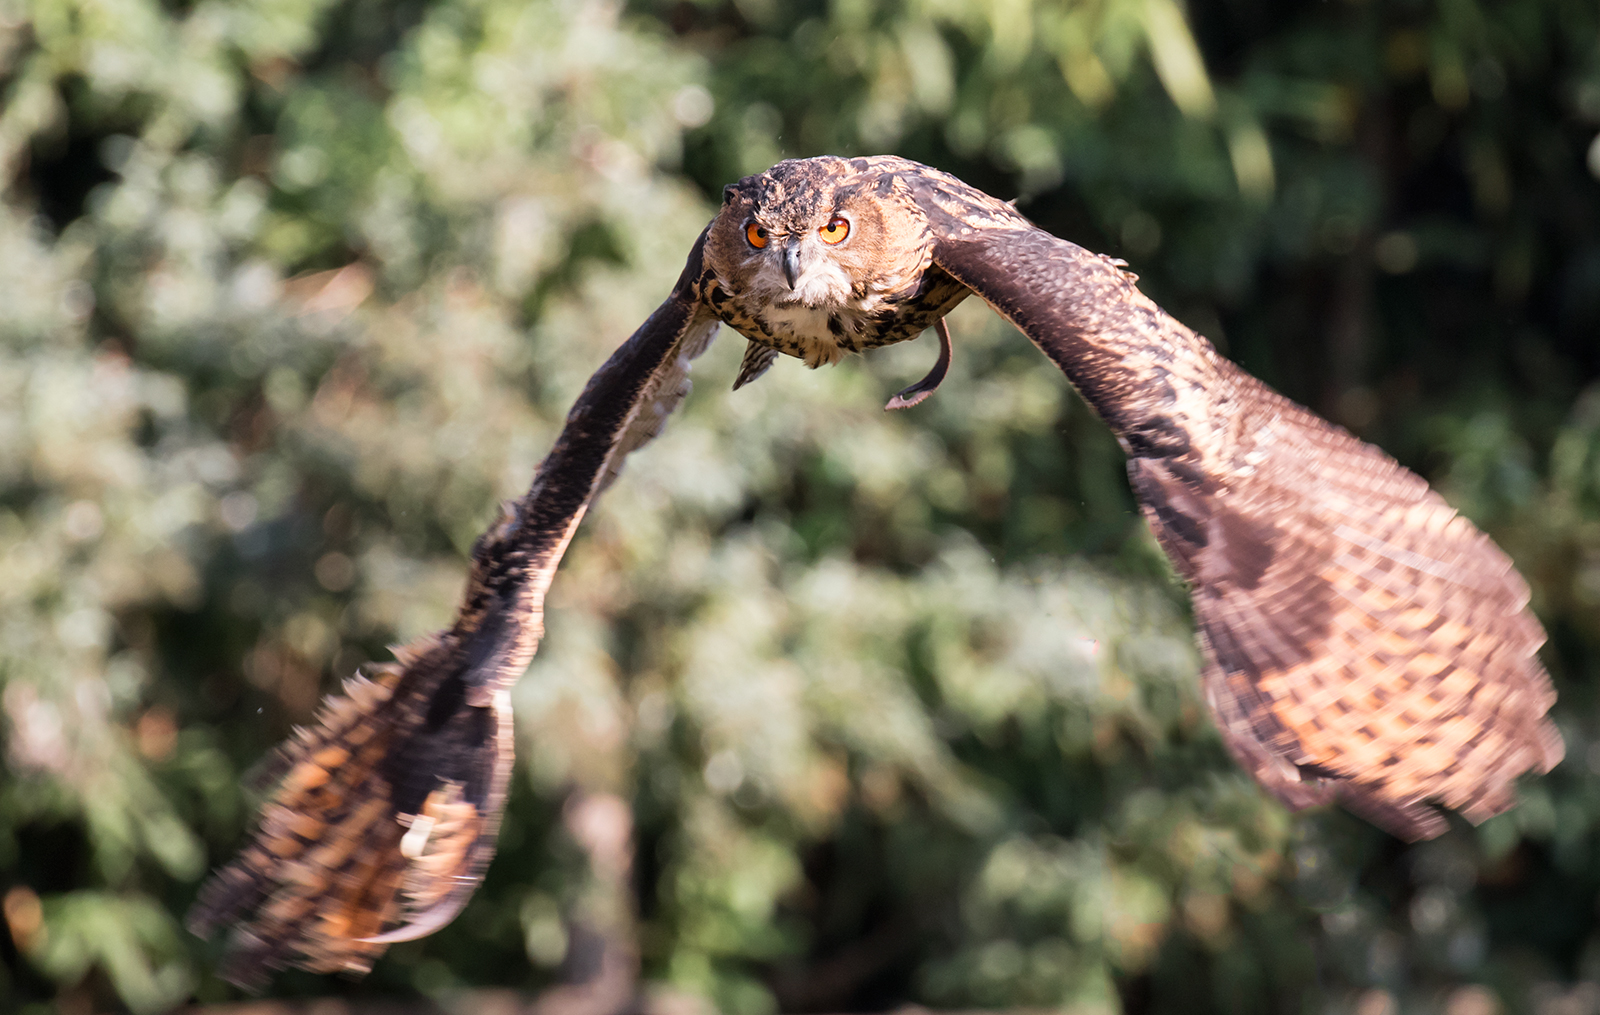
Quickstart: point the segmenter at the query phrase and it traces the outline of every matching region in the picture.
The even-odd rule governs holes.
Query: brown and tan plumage
[[[594,495],[613,478],[623,456],[652,437],[688,390],[688,362],[705,349],[718,324],[691,296],[702,269],[698,242],[673,294],[591,379],[525,497],[503,506],[501,519],[474,545],[468,587],[453,627],[395,650],[396,660],[346,682],[344,693],[325,702],[314,723],[283,746],[268,776],[273,790],[250,844],[204,885],[189,915],[189,928],[203,937],[231,927],[223,975],[242,986],[259,987],[273,971],[290,965],[321,972],[365,972],[390,943],[423,937],[454,919],[476,889],[493,854],[513,756],[509,688],[527,667],[542,635],[543,599],[563,553]]]
[[[1527,607],[1528,589],[1503,552],[1414,475],[1382,453],[1266,388],[1141,294],[1120,264],[1041,231],[1009,206],[933,169],[898,158],[791,160],[730,187],[669,298],[592,379],[528,492],[474,548],[472,577],[457,623],[354,683],[284,750],[280,780],[251,845],[203,889],[190,923],[201,934],[237,922],[228,976],[246,982],[284,965],[364,971],[387,943],[428,934],[459,913],[491,858],[511,758],[506,690],[527,665],[540,639],[544,594],[579,519],[628,454],[655,434],[687,389],[687,365],[724,321],[750,341],[736,387],[757,379],[781,352],[816,366],[940,327],[941,357],[929,377],[898,394],[889,407],[915,404],[936,388],[950,362],[944,314],[975,292],[1047,353],[1116,433],[1147,520],[1192,592],[1205,657],[1204,694],[1229,749],[1263,786],[1293,808],[1336,801],[1405,839],[1429,838],[1446,828],[1440,806],[1478,822],[1513,805],[1516,776],[1550,770],[1564,750],[1548,712],[1555,694],[1535,654],[1545,635]]]

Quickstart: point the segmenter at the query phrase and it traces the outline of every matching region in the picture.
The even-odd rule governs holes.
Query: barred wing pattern
[[[203,888],[190,920],[197,934],[235,925],[224,976],[257,984],[275,967],[365,971],[389,943],[427,935],[455,918],[479,883],[493,852],[513,754],[508,691],[538,648],[545,590],[591,499],[615,477],[624,456],[653,437],[688,389],[688,367],[724,321],[751,340],[739,384],[755,380],[780,351],[818,364],[859,348],[909,339],[973,291],[1044,350],[1110,426],[1129,455],[1129,478],[1161,546],[1190,585],[1205,656],[1204,695],[1230,752],[1267,789],[1293,808],[1337,801],[1403,838],[1429,838],[1446,828],[1440,805],[1478,822],[1512,805],[1517,776],[1554,767],[1564,747],[1547,714],[1555,694],[1535,655],[1545,635],[1527,608],[1528,590],[1506,556],[1417,477],[1374,448],[1271,391],[1145,297],[1118,263],[1040,231],[1008,205],[934,169],[894,157],[789,161],[727,189],[722,212],[698,240],[671,295],[591,379],[530,488],[475,545],[468,589],[453,628],[394,651],[397,659],[353,679],[283,751],[262,821],[247,849]],[[841,260],[799,250],[809,214],[828,222],[844,208],[868,241]],[[839,281],[845,302],[801,301],[795,288],[801,269]],[[936,387],[950,359],[943,330],[939,365],[889,406],[914,404]],[[755,229],[757,211],[791,234],[782,247]]]
[[[616,475],[624,456],[653,437],[688,391],[689,362],[705,349],[719,325],[694,299],[703,236],[671,295],[591,379],[525,497],[504,505],[501,518],[474,546],[469,584],[453,627],[394,650],[396,662],[368,667],[323,705],[311,727],[296,731],[267,775],[272,790],[255,833],[238,858],[209,879],[189,915],[189,927],[201,937],[231,927],[222,975],[240,985],[258,988],[273,971],[293,964],[313,971],[365,973],[389,943],[421,937],[447,924],[466,905],[493,855],[513,757],[509,688],[528,665],[541,637],[544,598],[560,559],[595,494]]]
[[[1272,789],[1293,802],[1309,774],[1347,806],[1408,839],[1431,837],[1445,830],[1444,818],[1426,801],[1435,801],[1478,823],[1514,803],[1512,780],[1526,770],[1548,771],[1563,756],[1562,741],[1545,714],[1556,696],[1535,654],[1545,635],[1527,607],[1529,590],[1502,551],[1415,476],[1372,448],[1264,389],[1258,392],[1261,422],[1236,457],[1254,460],[1259,483],[1238,483],[1230,509],[1251,520],[1274,554],[1256,586],[1224,578],[1196,582],[1196,616],[1212,657],[1204,688],[1236,753]],[[1184,482],[1171,471],[1136,457],[1131,468],[1148,504],[1171,504]],[[1165,546],[1185,539],[1146,507]],[[1284,759],[1299,769],[1293,776],[1281,766]]]
[[[1412,840],[1438,835],[1447,827],[1437,803],[1478,822],[1511,806],[1518,774],[1549,771],[1564,755],[1559,733],[1545,715],[1556,697],[1536,654],[1545,634],[1527,607],[1529,590],[1504,553],[1417,477],[1377,449],[1284,398],[1228,361],[1137,290],[1120,265],[1039,230],[1009,207],[941,173],[919,167],[913,188],[936,236],[935,262],[1010,319],[1062,369],[1116,433],[1129,456],[1129,478],[1160,544],[1190,585],[1205,654],[1204,694],[1231,752],[1268,789],[1293,808],[1336,800],[1397,835]]]

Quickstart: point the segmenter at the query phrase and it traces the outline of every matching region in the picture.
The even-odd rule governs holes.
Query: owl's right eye
[[[747,240],[751,246],[758,249],[766,247],[769,241],[769,234],[765,229],[753,221],[746,225],[745,233]]]

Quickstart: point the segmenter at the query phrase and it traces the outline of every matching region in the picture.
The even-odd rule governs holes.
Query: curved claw
[[[462,883],[439,902],[427,909],[409,917],[399,926],[387,932],[375,936],[358,939],[360,943],[385,945],[414,940],[431,934],[451,923],[462,910],[475,892],[481,879],[475,878],[462,878]]]
[[[945,378],[952,360],[952,346],[950,334],[944,317],[934,323],[940,340],[940,352],[935,364],[928,374],[921,380],[897,393],[885,406],[886,410],[905,408],[917,405],[935,391]]]

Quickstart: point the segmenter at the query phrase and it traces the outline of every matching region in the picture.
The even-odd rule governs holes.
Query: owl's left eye
[[[848,220],[841,216],[835,216],[824,226],[819,229],[819,234],[825,243],[836,244],[844,240],[849,235],[850,225]]]
[[[758,249],[766,247],[769,241],[768,231],[754,222],[749,222],[746,227],[745,233],[747,241],[751,246]]]

